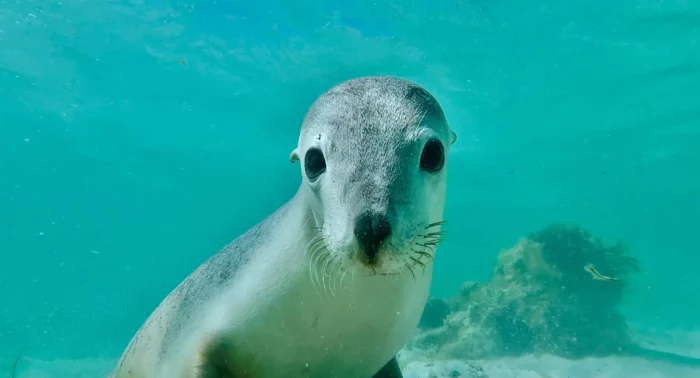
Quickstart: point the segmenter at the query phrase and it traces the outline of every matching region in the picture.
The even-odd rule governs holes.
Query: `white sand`
[[[501,358],[496,360],[463,362],[464,361],[427,361],[415,352],[405,351],[399,356],[406,378],[427,378],[450,377],[458,372],[462,378],[488,377],[493,378],[632,378],[700,378],[700,366],[692,366],[674,363],[661,357],[650,360],[638,357],[587,358],[580,360],[569,360],[552,356],[527,356],[516,358]],[[647,348],[700,359],[700,332],[674,331],[655,332],[647,330],[644,334],[637,332],[637,343]],[[480,370],[486,375],[479,375]]]
[[[422,356],[410,351],[403,351],[400,356],[405,378],[432,378],[456,376],[455,371],[463,378],[487,377],[492,378],[629,378],[700,378],[700,367],[675,364],[662,360],[651,360],[629,357],[592,358],[573,361],[551,356],[526,356],[518,358],[504,358],[488,361],[473,361],[469,363],[461,361],[425,361]],[[93,359],[42,361],[26,356],[21,359],[15,378],[105,378],[116,362],[116,359]],[[700,348],[700,332],[665,332],[656,334],[652,337],[644,337],[643,343],[658,350],[680,353],[690,357],[700,357],[697,353]],[[0,358],[0,378],[10,378],[14,358]],[[481,376],[477,371],[484,371]]]
[[[539,358],[528,356],[518,358],[489,361],[475,361],[470,364],[459,361],[445,361],[426,366],[426,363],[416,362],[407,364],[404,374],[405,378],[432,378],[457,376],[452,372],[459,372],[459,377],[466,378],[488,377],[493,378],[625,378],[696,378],[700,377],[700,369],[696,368],[669,364],[664,362],[650,361],[638,358],[593,358],[576,361],[572,361],[550,356],[543,356]],[[483,374],[479,375],[475,366],[483,368]]]
[[[453,371],[459,372],[462,378],[488,377],[493,378],[656,378],[700,378],[700,368],[687,367],[658,361],[649,361],[638,358],[601,358],[572,361],[550,356],[534,357],[528,356],[519,358],[488,361],[475,361],[470,364],[460,361],[447,361],[427,363],[423,362],[412,362],[404,367],[404,378],[427,378],[450,377]],[[24,358],[21,362],[16,378],[105,378],[115,361],[94,359],[69,361],[40,361]],[[11,360],[4,359],[2,363],[1,378],[10,377]],[[475,366],[481,368],[486,375],[475,374]]]

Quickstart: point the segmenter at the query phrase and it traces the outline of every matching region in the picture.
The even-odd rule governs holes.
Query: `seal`
[[[301,162],[301,183],[295,195],[287,203],[203,263],[165,298],[133,337],[112,373],[111,378],[259,378],[290,377],[385,378],[402,376],[395,355],[403,347],[418,324],[429,293],[434,253],[443,235],[443,212],[446,193],[448,150],[457,137],[448,124],[440,104],[425,89],[408,80],[387,76],[353,78],[335,86],[315,100],[303,121],[297,146],[290,155],[291,162]]]

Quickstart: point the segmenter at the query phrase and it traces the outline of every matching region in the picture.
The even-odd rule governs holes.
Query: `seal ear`
[[[454,144],[457,140],[458,138],[457,134],[453,131],[450,131],[450,145]]]
[[[299,158],[297,150],[298,149],[294,149],[291,153],[290,155],[290,159],[291,163],[295,163],[295,162],[299,161]]]

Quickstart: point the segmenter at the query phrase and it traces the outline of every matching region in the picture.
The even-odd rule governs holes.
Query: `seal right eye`
[[[326,162],[324,156],[322,152],[319,148],[310,148],[306,153],[304,161],[306,174],[309,180],[314,180],[320,176],[326,169]]]
[[[435,139],[430,139],[425,145],[420,158],[420,168],[426,172],[435,173],[441,170],[444,164],[445,157],[444,156],[444,148],[442,144],[439,140]]]

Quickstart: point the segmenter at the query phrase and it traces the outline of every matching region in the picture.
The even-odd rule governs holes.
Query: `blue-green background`
[[[499,251],[551,222],[575,222],[612,241],[620,237],[631,244],[645,271],[633,280],[624,312],[637,329],[699,329],[700,319],[700,0],[530,0],[353,1],[212,1],[116,0],[0,1],[0,356],[15,356],[22,351],[37,358],[116,357],[158,302],[200,262],[289,199],[300,182],[299,166],[288,163],[304,113],[315,97],[339,81],[360,75],[391,74],[415,80],[436,94],[459,137],[449,166],[448,237],[437,256],[434,295],[453,295],[463,280],[487,280]]]

